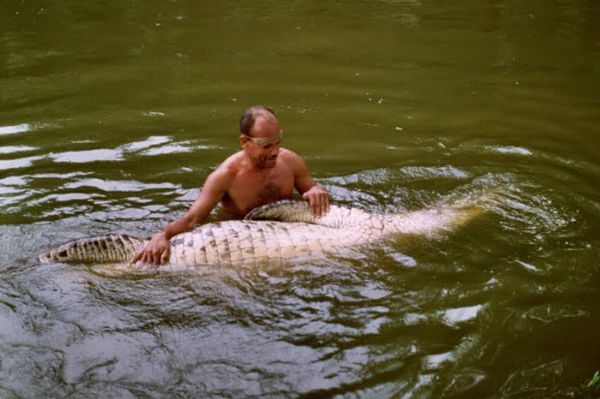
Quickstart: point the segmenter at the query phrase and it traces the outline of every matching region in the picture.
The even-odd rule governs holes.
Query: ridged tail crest
[[[66,243],[51,251],[41,254],[39,257],[40,262],[45,263],[53,262],[76,263],[108,263],[128,261],[144,244],[146,240],[122,234],[112,234],[104,236],[92,237],[75,240]]]

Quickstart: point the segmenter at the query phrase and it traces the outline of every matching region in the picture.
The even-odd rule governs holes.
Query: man
[[[327,191],[317,185],[310,175],[302,158],[294,152],[280,147],[282,131],[273,111],[263,106],[254,106],[245,111],[240,120],[240,142],[242,150],[230,156],[214,171],[208,176],[198,197],[185,215],[167,225],[165,229],[156,233],[145,247],[132,259],[131,263],[141,262],[159,264],[169,260],[170,246],[169,239],[178,234],[192,229],[195,225],[202,223],[219,201],[225,209],[235,216],[240,218],[256,207],[279,200],[292,198],[294,188],[301,194],[303,199],[308,201],[315,215],[320,216],[329,210],[329,197]]]

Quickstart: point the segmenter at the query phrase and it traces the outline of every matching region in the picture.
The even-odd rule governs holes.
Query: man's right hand
[[[166,237],[163,231],[156,233],[140,252],[138,252],[130,262],[130,264],[134,264],[138,262],[153,264],[159,264],[167,262],[169,260],[170,250],[170,242],[166,238]]]

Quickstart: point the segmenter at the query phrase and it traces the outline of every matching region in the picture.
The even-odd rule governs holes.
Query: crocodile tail
[[[384,234],[402,234],[419,235],[428,237],[432,237],[453,231],[462,226],[468,223],[480,215],[483,211],[479,208],[460,208],[445,206],[447,207],[433,208],[390,215],[386,218]]]
[[[110,263],[127,261],[132,258],[135,253],[142,248],[147,240],[122,234],[110,234],[110,235],[80,239],[68,242],[55,249],[42,254],[39,257],[40,262],[45,263],[55,262],[72,263]]]

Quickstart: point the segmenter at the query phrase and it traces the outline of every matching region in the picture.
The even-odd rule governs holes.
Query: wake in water
[[[505,230],[528,235],[530,239],[539,240],[557,232],[577,222],[578,217],[577,212],[572,210],[572,198],[559,198],[551,188],[526,180],[510,173],[496,174],[490,173],[475,179],[468,184],[457,189],[444,199],[444,203],[452,203],[465,206],[474,206],[499,216],[501,225]]]

